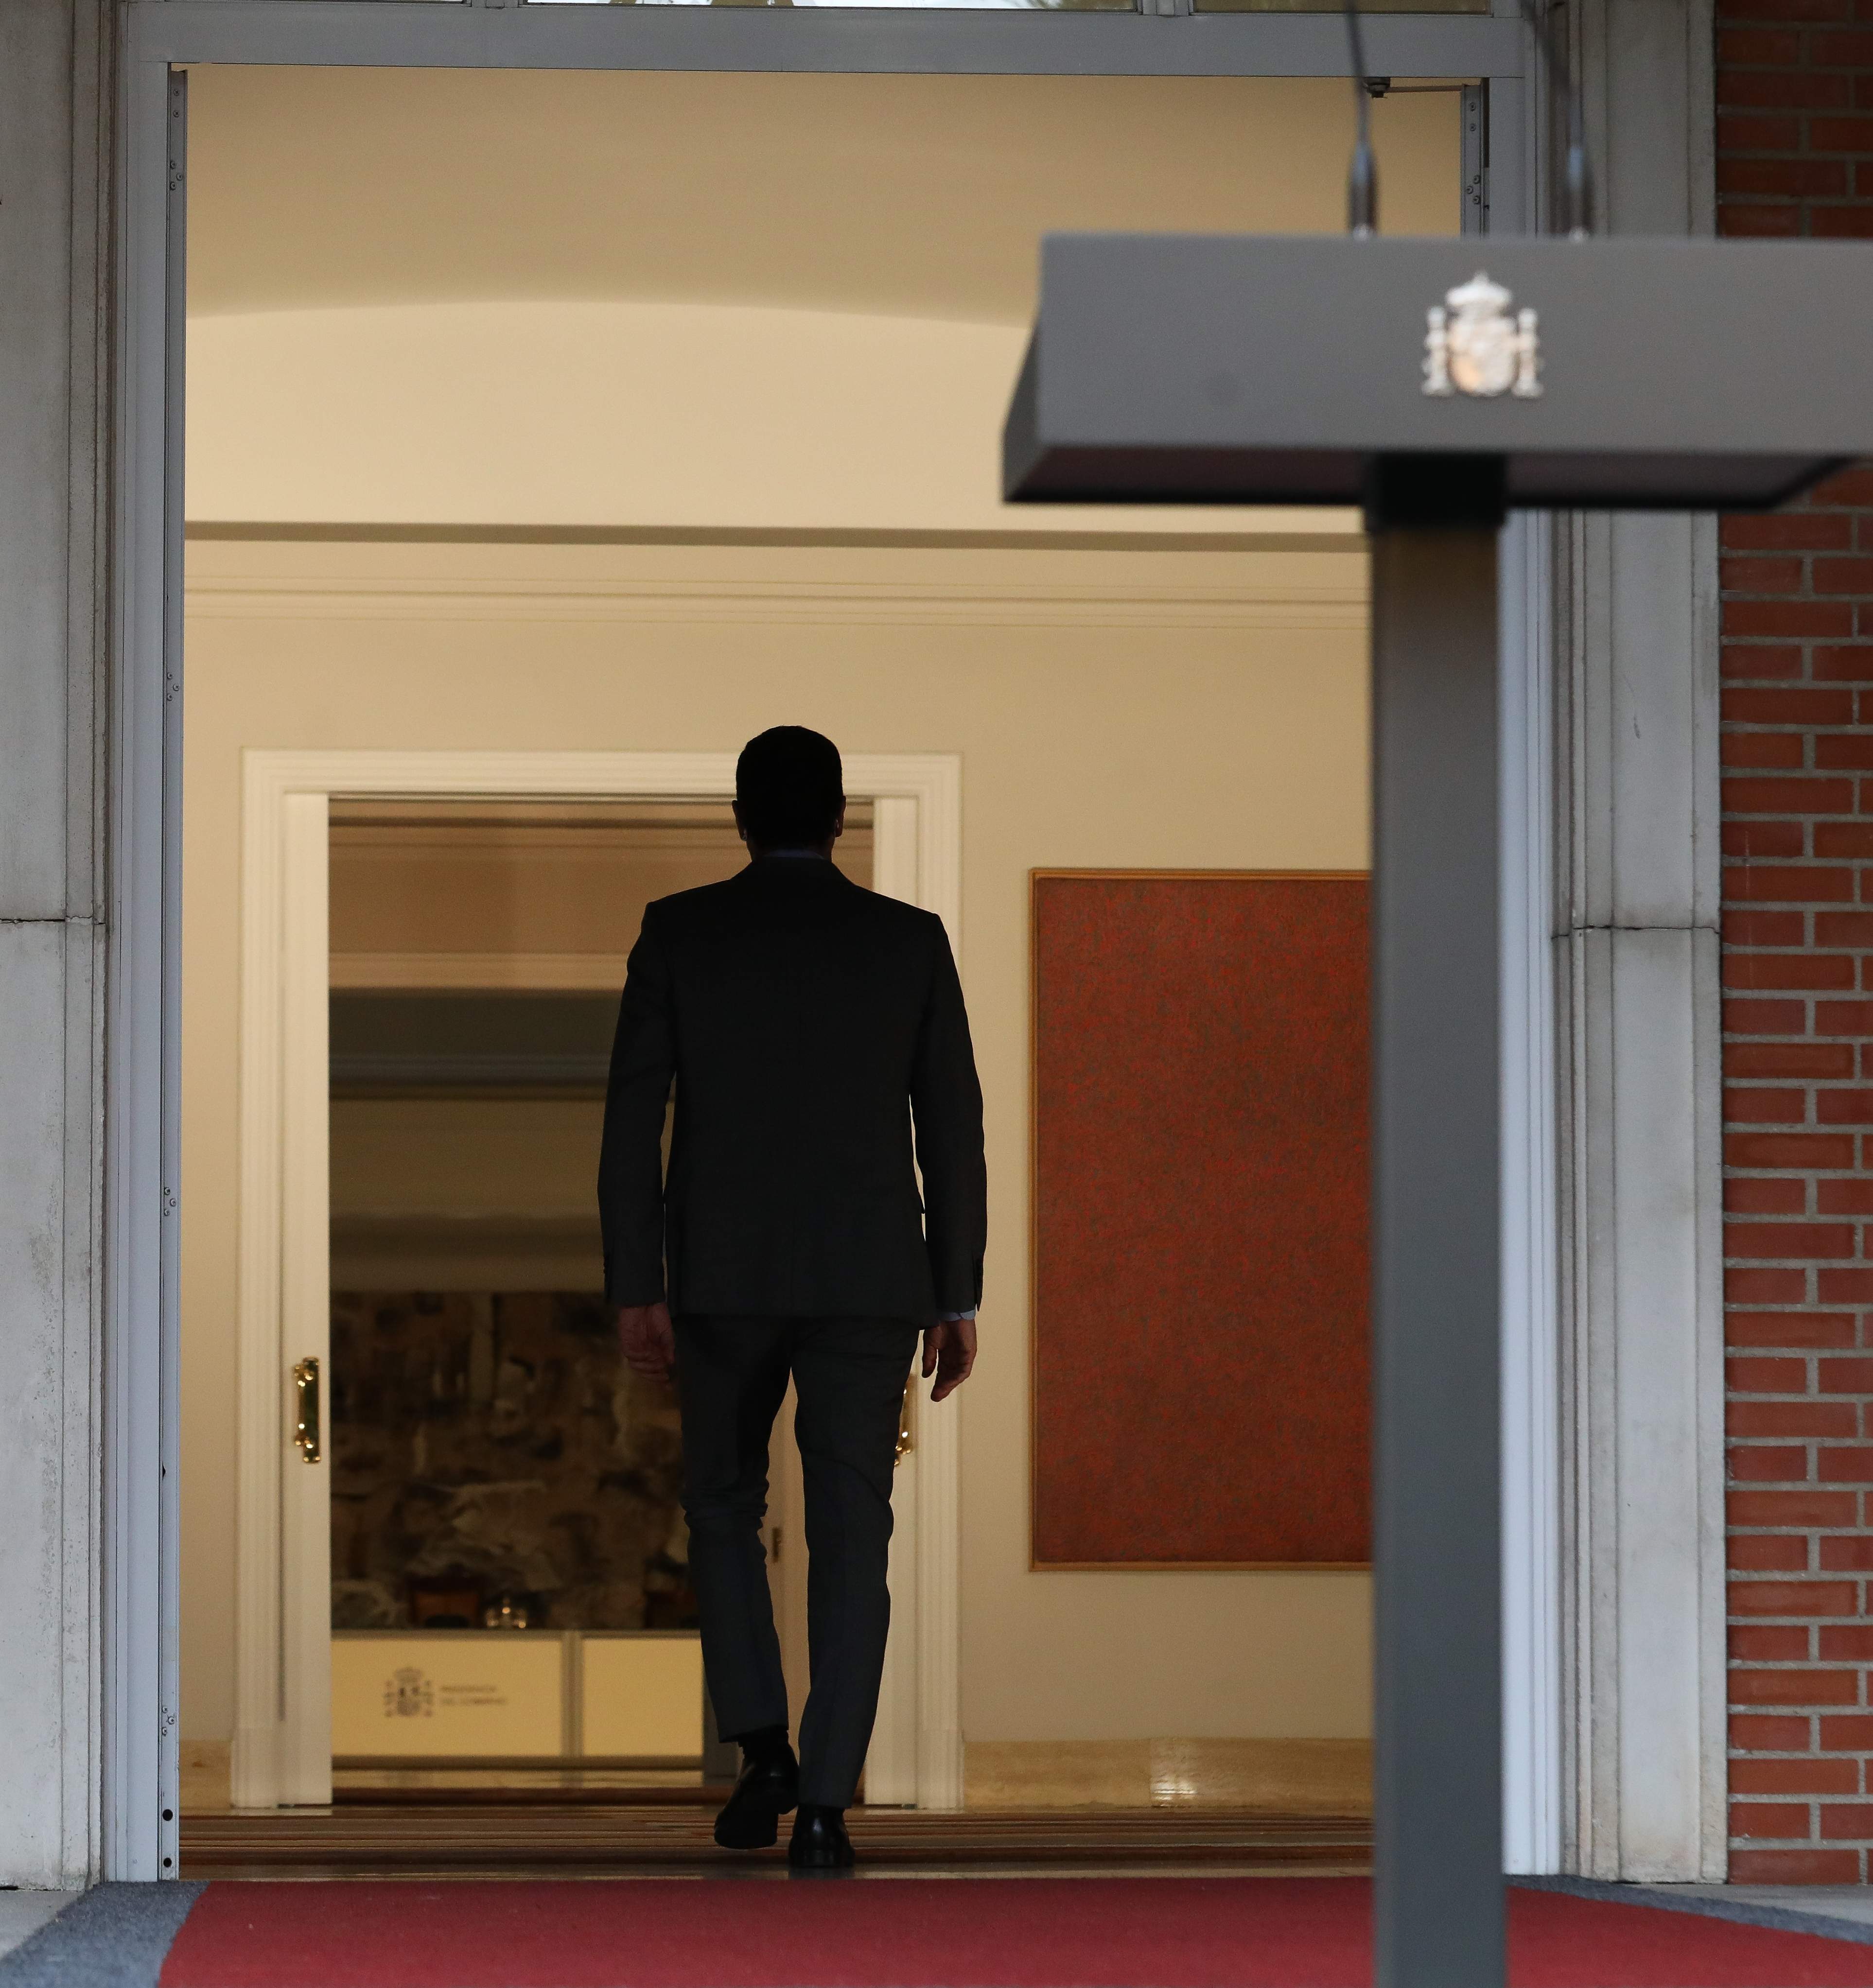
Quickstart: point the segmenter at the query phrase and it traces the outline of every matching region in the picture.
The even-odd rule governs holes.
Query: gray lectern
[[[1073,236],[1044,243],[1040,316],[1004,434],[1004,490],[1016,502],[1362,504],[1371,543],[1374,743],[1374,1303],[1377,1978],[1387,1988],[1496,1988],[1504,1978],[1500,1770],[1496,532],[1509,507],[1700,509],[1773,505],[1873,445],[1873,246],[1702,242]]]

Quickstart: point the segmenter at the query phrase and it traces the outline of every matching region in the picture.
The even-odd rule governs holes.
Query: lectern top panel
[[[1685,238],[1384,238],[1087,235],[1050,236],[1043,245],[1040,313],[1004,434],[1004,492],[1013,501],[1357,503],[1377,457],[1501,456],[1512,505],[1688,509],[1766,506],[1780,501],[1844,461],[1873,454],[1873,244],[1733,242]]]

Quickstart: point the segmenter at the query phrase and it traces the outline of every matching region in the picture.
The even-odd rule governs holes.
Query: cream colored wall
[[[191,76],[188,509],[194,520],[1033,532],[1087,526],[1084,510],[999,504],[999,431],[1031,320],[1041,234],[1073,228],[1298,232],[1341,227],[1351,100],[1337,79],[679,75],[208,68]],[[1406,93],[1371,106],[1389,230],[1448,233],[1458,225],[1458,98]],[[1236,514],[1157,507],[1103,514],[1133,529],[1354,531],[1350,513]]]
[[[507,299],[671,300],[1016,326],[1032,313],[1036,240],[1046,229],[1342,230],[1354,98],[1340,78],[1184,78],[195,67],[190,79],[189,311],[191,317]],[[1388,232],[1449,232],[1458,226],[1457,98],[1395,93],[1370,104]],[[484,353],[489,375],[526,352]]]
[[[962,1671],[965,1735],[972,1740],[1358,1735],[1367,1721],[1368,1583],[1359,1574],[1033,1574],[1028,1570],[1028,871],[1036,866],[1348,867],[1365,860],[1363,563],[1357,555],[206,544],[192,546],[184,951],[184,1726],[191,1738],[225,1734],[230,1723],[238,800],[242,752],[261,747],[725,749],[782,719],[820,725],[852,752],[957,752],[963,763],[963,968],[985,1087],[992,1198],[982,1365],[956,1403],[963,1433]],[[1122,1387],[1127,1349],[1105,1352]]]
[[[191,324],[190,515],[204,519],[475,525],[525,519],[562,527],[989,531],[1084,526],[1084,516],[1060,507],[1004,508],[998,495],[999,431],[1026,341],[1020,328],[837,311],[611,301],[555,303],[500,300],[215,316]],[[1114,513],[1135,530],[1214,529],[1213,516],[1165,507]],[[1349,517],[1281,512],[1276,528],[1351,530]]]

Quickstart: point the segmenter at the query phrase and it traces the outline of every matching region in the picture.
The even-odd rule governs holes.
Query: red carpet
[[[1370,1886],[1361,1879],[1270,1878],[770,1882],[219,1882],[210,1885],[183,1926],[161,1973],[161,1988],[1368,1988]],[[1873,1947],[1648,1907],[1520,1889],[1511,1892],[1511,1988],[1873,1988]]]

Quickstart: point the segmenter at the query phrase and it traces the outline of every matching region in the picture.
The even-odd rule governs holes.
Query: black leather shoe
[[[796,1807],[798,1790],[798,1765],[790,1746],[777,1753],[745,1761],[732,1795],[717,1817],[713,1835],[718,1845],[731,1849],[756,1849],[773,1845],[778,1838],[778,1817]]]
[[[789,1866],[796,1870],[826,1871],[852,1868],[856,1856],[844,1821],[842,1810],[816,1805],[801,1805],[796,1818],[788,1851]]]

